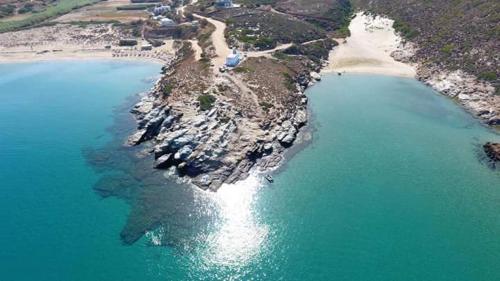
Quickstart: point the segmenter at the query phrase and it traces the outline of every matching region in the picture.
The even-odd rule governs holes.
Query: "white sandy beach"
[[[108,50],[103,42],[99,42],[91,45],[79,45],[75,42],[61,41],[48,42],[46,41],[37,41],[38,44],[34,44],[30,46],[25,45],[7,46],[0,44],[0,63],[31,62],[38,61],[61,60],[81,60],[104,59],[137,60],[164,63],[170,61],[174,55],[175,51],[172,45],[173,41],[169,40],[166,44],[149,51],[142,51],[137,47],[122,47],[114,46]]]
[[[59,49],[59,50],[42,52],[38,51],[31,51],[15,50],[0,52],[0,64],[5,63],[32,62],[58,60],[89,60],[100,59],[145,61],[151,62],[162,63],[168,62],[173,57],[173,53],[163,53],[149,51],[149,52],[129,50],[117,50],[95,49]]]
[[[0,34],[0,63],[28,62],[54,60],[74,60],[97,59],[117,59],[150,61],[163,63],[171,60],[175,52],[173,45],[173,40],[167,40],[163,46],[156,47],[151,50],[141,50],[141,46],[148,42],[138,42],[138,46],[130,47],[121,47],[116,45],[121,36],[118,31],[113,29],[110,25],[99,25],[84,28],[68,25],[62,25],[60,26],[53,26],[43,27]]]
[[[339,45],[330,53],[329,64],[322,72],[342,72],[371,73],[409,77],[414,77],[416,73],[414,67],[410,65],[396,61],[391,57],[391,53],[397,50],[401,42],[401,38],[397,35],[392,27],[393,20],[377,16],[378,17],[372,17],[359,12],[351,22],[349,29],[352,35],[345,40],[339,40]]]

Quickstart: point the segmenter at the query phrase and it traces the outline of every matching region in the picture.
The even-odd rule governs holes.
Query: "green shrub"
[[[268,111],[270,111],[268,110],[274,107],[271,103],[269,103],[264,101],[259,103],[263,110],[267,112]]]
[[[283,75],[285,79],[285,85],[288,90],[292,91],[296,91],[295,81],[292,76],[288,73],[287,72],[283,72]]]
[[[169,96],[171,94],[172,90],[172,86],[169,84],[164,84],[162,87],[162,92],[164,96]]]
[[[253,69],[248,67],[239,66],[235,68],[234,67],[234,72],[239,73],[247,73],[255,71]]]
[[[28,13],[33,11],[34,5],[33,3],[28,3],[23,6],[23,7],[18,10],[18,13],[21,14]]]
[[[493,81],[497,79],[497,75],[495,71],[486,71],[481,73],[480,72],[479,77],[480,79],[489,81]]]
[[[408,23],[399,20],[395,20],[393,24],[393,29],[394,27],[395,31],[400,33],[403,37],[407,39],[411,39],[417,36],[418,34],[418,32],[407,24]]]
[[[202,94],[204,95],[200,95],[197,99],[199,103],[200,107],[201,110],[204,111],[208,110],[212,108],[214,103],[215,103],[216,99],[215,97],[209,94]]]
[[[14,14],[14,13],[16,6],[15,6],[11,4],[6,4],[8,5],[1,5],[0,8],[0,18],[3,17],[9,16]]]
[[[452,44],[448,44],[444,45],[441,49],[441,53],[442,52],[446,54],[449,55],[453,52],[454,48],[454,45]]]
[[[259,37],[255,42],[254,46],[259,48],[262,49],[271,49],[275,47],[276,47],[276,41],[271,38],[267,37]]]
[[[290,57],[287,55],[282,51],[277,51],[279,52],[275,52],[271,55],[275,58],[279,60],[290,60]]]

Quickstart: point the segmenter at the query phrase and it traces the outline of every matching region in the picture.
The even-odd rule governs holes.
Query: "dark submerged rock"
[[[495,143],[487,142],[483,147],[484,151],[491,161],[495,162],[499,162],[500,160],[500,143]]]

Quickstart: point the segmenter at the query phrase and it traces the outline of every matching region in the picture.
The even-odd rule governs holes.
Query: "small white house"
[[[228,67],[233,67],[237,66],[240,62],[242,57],[241,54],[234,49],[233,50],[228,56],[227,56],[225,64]]]

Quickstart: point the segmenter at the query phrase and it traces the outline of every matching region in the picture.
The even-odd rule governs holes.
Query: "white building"
[[[233,49],[231,53],[227,56],[225,64],[228,67],[236,67],[240,62],[242,58],[241,54],[235,49]]]

